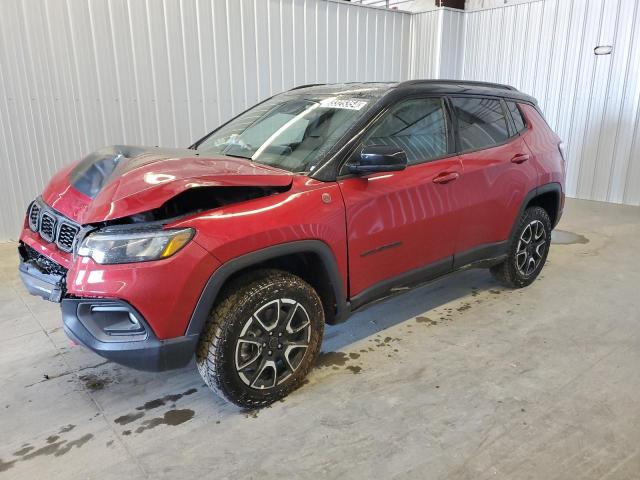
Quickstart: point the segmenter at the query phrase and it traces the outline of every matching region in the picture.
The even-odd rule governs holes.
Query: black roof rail
[[[311,83],[309,84],[305,84],[296,86],[288,90],[289,91],[297,90],[299,89],[317,86],[327,85],[324,83]]]
[[[490,82],[460,80],[444,79],[441,80],[437,79],[422,79],[420,80],[411,80],[400,83],[398,87],[415,85],[430,84],[435,84],[458,85],[462,86],[467,85],[471,86],[493,88],[514,91],[518,91],[515,87],[508,85]]]

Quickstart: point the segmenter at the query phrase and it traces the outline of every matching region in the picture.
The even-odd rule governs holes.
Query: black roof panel
[[[403,82],[358,82],[331,84],[321,84],[305,85],[289,90],[301,93],[308,93],[314,95],[346,95],[373,98],[379,98],[392,90],[397,94],[406,90],[407,94],[421,92],[428,93],[485,95],[505,97],[537,104],[535,98],[521,92],[511,86],[497,83],[458,80],[425,79],[423,80],[411,80]]]

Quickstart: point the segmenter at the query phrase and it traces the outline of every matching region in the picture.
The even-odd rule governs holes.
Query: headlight
[[[139,262],[168,258],[176,253],[190,241],[194,233],[193,229],[168,230],[158,229],[123,232],[102,230],[89,235],[83,240],[78,250],[78,255],[92,258],[96,262],[100,264],[115,264]]]

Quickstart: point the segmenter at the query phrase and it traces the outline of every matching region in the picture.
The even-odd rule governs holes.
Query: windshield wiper
[[[237,158],[239,158],[251,161],[253,162],[252,158],[240,155],[227,153],[222,153],[222,155]]]

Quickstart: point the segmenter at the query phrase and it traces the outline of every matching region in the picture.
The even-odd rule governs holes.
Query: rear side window
[[[521,112],[516,103],[511,101],[507,101],[506,103],[509,110],[515,126],[516,132],[522,131],[525,127],[525,123]]]
[[[484,98],[451,98],[457,120],[461,147],[463,151],[480,149],[504,142],[509,138],[509,134],[505,115],[500,100]]]
[[[443,156],[448,153],[447,130],[447,124],[443,99],[439,98],[424,98],[404,101],[391,108],[385,115],[382,120],[363,140],[363,146],[380,145],[394,146],[404,150],[409,164],[419,163]]]

